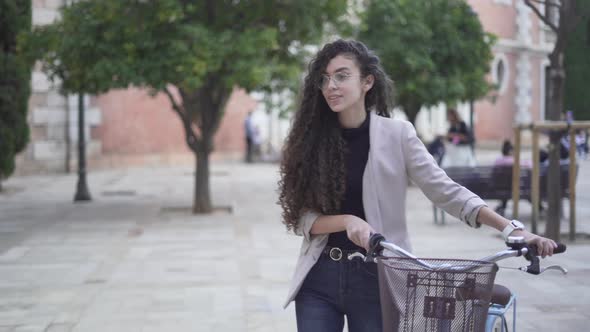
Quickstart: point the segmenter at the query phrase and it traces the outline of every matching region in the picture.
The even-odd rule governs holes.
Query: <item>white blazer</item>
[[[417,136],[413,126],[409,122],[382,117],[370,111],[370,146],[368,159],[363,176],[363,203],[367,222],[379,233],[383,234],[389,242],[392,242],[405,249],[411,251],[406,222],[406,192],[409,179],[415,183],[436,206],[474,227],[480,226],[476,221],[478,210],[485,205],[484,201],[472,192],[451,180],[438,165]],[[310,235],[311,228],[319,214],[310,210],[302,216],[295,233],[303,237],[300,253],[284,308],[294,299],[309,271],[317,261],[328,240],[328,234]]]

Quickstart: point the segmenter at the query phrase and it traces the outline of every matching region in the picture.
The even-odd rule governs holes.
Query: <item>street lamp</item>
[[[82,93],[79,93],[78,96],[78,177],[77,188],[74,199],[74,203],[75,202],[91,201],[91,197],[88,188],[86,177],[86,163],[85,140],[84,101]]]

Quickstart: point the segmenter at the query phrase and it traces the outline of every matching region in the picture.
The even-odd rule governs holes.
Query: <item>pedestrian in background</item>
[[[577,129],[575,137],[576,147],[579,157],[583,159],[587,159],[587,156],[589,151],[588,142],[588,132],[587,130]]]
[[[252,138],[252,160],[254,161],[258,161],[258,162],[262,160],[262,137],[259,126],[255,125],[254,128]]]
[[[466,124],[460,117],[456,109],[450,107],[447,111],[447,119],[449,123],[449,127],[446,138],[447,142],[445,146],[445,155],[442,161],[442,168],[457,166],[467,166],[472,167],[477,166],[473,152],[473,136]]]
[[[510,167],[510,173],[514,163],[514,159],[513,152],[514,148],[510,140],[504,140],[501,149],[501,155],[494,162],[494,167]],[[500,204],[495,208],[495,212],[503,216],[505,215],[505,211],[507,206],[508,199],[502,199]],[[520,162],[521,167],[530,169],[532,168],[532,164],[531,160],[521,159]],[[543,210],[541,203],[539,203],[540,210]],[[507,180],[505,179],[497,179],[500,181]],[[511,182],[512,178],[510,176],[509,181]]]
[[[254,152],[255,128],[252,119],[252,111],[249,111],[244,122],[245,134],[246,147],[245,160],[248,163],[253,163],[253,158]]]

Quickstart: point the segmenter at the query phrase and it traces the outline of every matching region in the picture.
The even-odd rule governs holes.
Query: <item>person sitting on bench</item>
[[[513,150],[513,146],[509,140],[504,140],[501,150],[502,155],[496,159],[494,163],[494,167],[505,167],[509,166],[511,167],[514,163]],[[495,209],[496,212],[501,215],[505,215],[504,214],[507,204],[507,199],[502,199],[500,204]],[[532,168],[532,164],[530,160],[520,160],[521,167],[528,168]]]

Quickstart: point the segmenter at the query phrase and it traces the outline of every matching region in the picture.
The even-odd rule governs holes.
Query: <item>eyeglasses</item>
[[[346,73],[336,73],[331,76],[326,74],[322,75],[318,81],[317,85],[320,90],[325,90],[329,87],[330,80],[334,80],[333,81],[337,88],[338,87],[352,77],[353,75]]]

